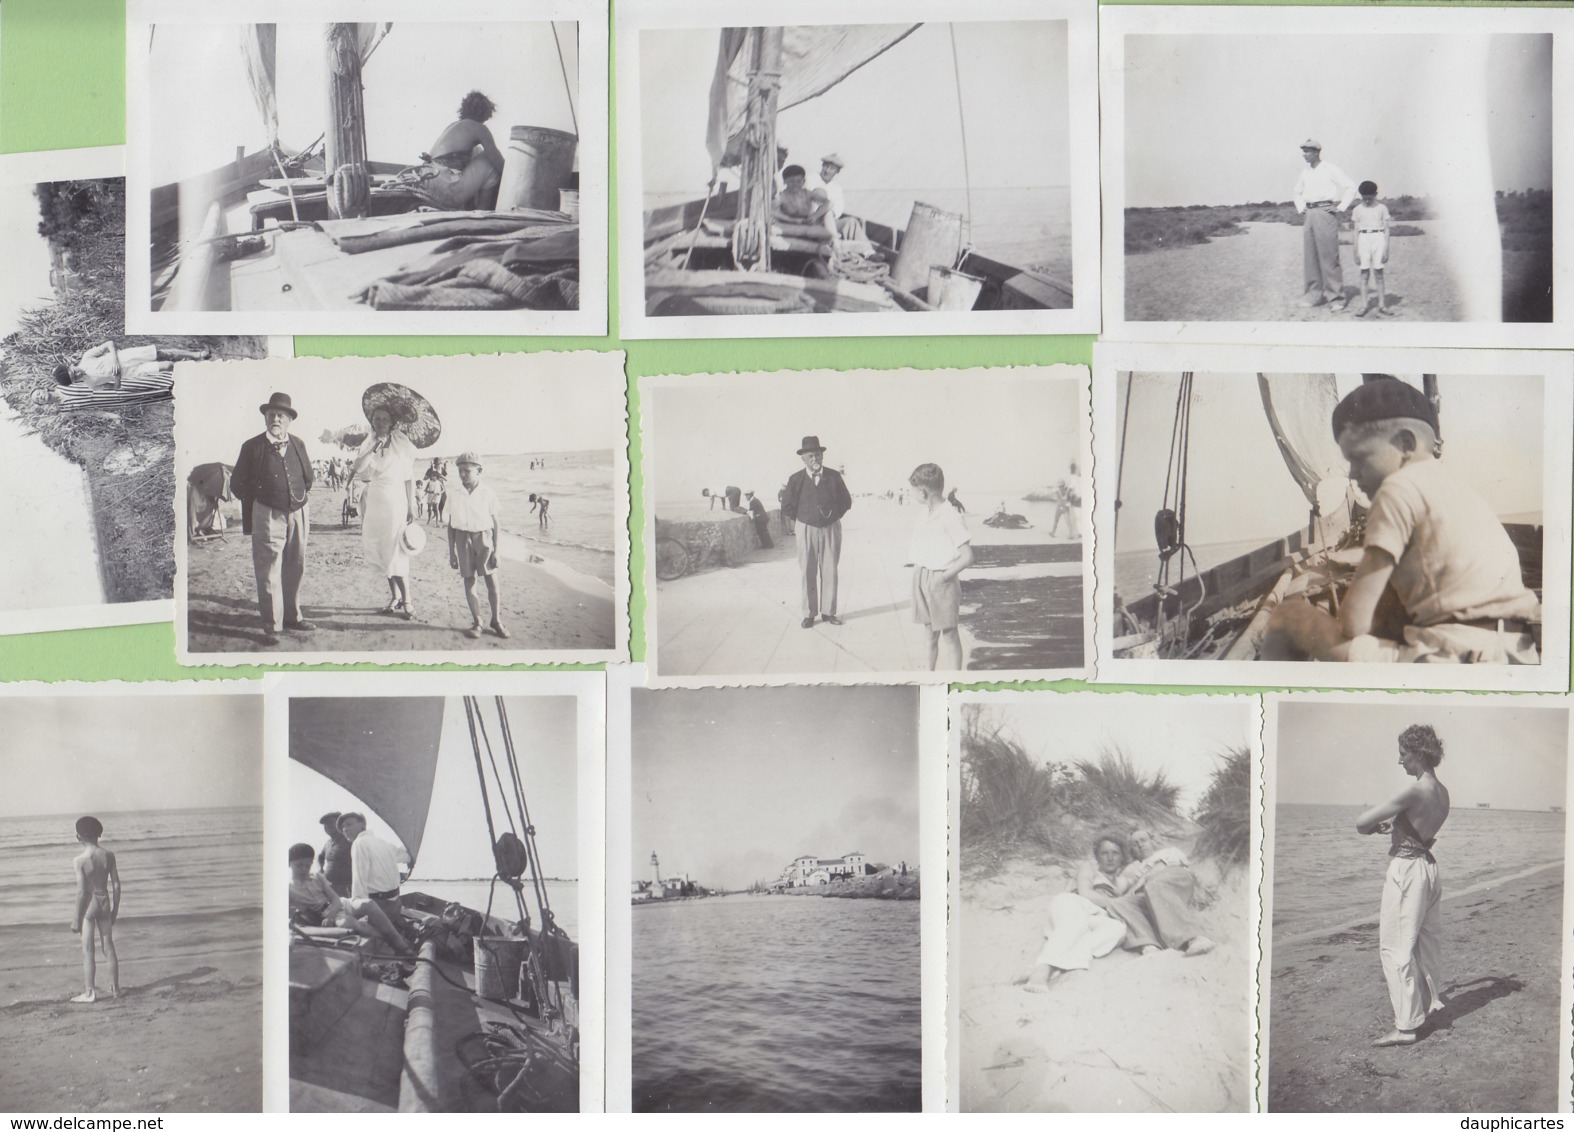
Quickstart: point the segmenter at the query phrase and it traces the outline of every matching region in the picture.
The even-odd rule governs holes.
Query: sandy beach
[[[1214,904],[1198,913],[1202,931],[1220,945],[1213,952],[1193,959],[1171,950],[1143,957],[1118,949],[1083,972],[1062,977],[1043,995],[1029,994],[1011,980],[1030,971],[1041,945],[1051,898],[1071,885],[1060,867],[1016,859],[988,877],[962,876],[960,908],[960,1098],[962,1111],[1096,1112],[1247,1111],[1251,1087],[1252,931],[1244,873],[1237,869],[1221,887]],[[1217,880],[1210,864],[1197,872],[1204,884]]]
[[[1551,867],[1528,876],[1469,886],[1451,894],[1444,877],[1442,946],[1448,1008],[1414,1047],[1378,1049],[1369,1044],[1394,1024],[1378,956],[1377,902],[1381,876],[1372,876],[1372,919],[1355,925],[1338,925],[1327,936],[1273,944],[1266,1078],[1268,1111],[1377,1112],[1553,1112],[1559,1107],[1558,1048],[1562,898],[1561,867]]]
[[[501,565],[502,619],[512,636],[507,641],[488,633],[473,641],[461,634],[472,623],[460,577],[449,565],[445,529],[429,526],[427,548],[413,560],[411,586],[417,618],[409,622],[380,612],[388,597],[386,585],[362,559],[360,525],[341,526],[342,491],[313,492],[307,571],[303,586],[303,611],[318,631],[307,634],[286,632],[272,652],[409,652],[461,650],[610,649],[616,646],[613,590],[601,583],[530,554],[505,535]],[[188,648],[193,653],[252,651],[263,649],[249,539],[235,522],[224,539],[187,547],[186,588]],[[487,621],[484,585],[478,583],[483,619]]]
[[[1128,255],[1124,258],[1126,277],[1126,314],[1127,321],[1249,321],[1356,322],[1359,309],[1360,279],[1348,233],[1344,233],[1340,253],[1345,295],[1353,300],[1345,312],[1336,315],[1325,306],[1300,308],[1303,283],[1303,230],[1298,226],[1274,222],[1242,222],[1244,234],[1214,237],[1209,243]],[[1462,301],[1441,253],[1448,223],[1435,218],[1414,222],[1424,235],[1393,237],[1387,274],[1387,298],[1395,321],[1452,322],[1463,319]],[[1511,291],[1515,266],[1523,267],[1520,257],[1505,253],[1505,292]],[[1378,318],[1373,312],[1364,321]]]
[[[66,1001],[81,990],[81,946],[64,921],[57,928],[32,925],[0,928],[0,1092],[0,1110],[75,1113],[260,1112],[262,1096],[262,988],[260,910],[246,907],[203,916],[127,916],[116,925],[115,938],[121,961],[122,997],[88,1006]],[[100,990],[107,983],[101,959]]]
[[[772,523],[773,549],[755,549],[745,562],[657,583],[655,609],[659,673],[666,676],[685,675],[921,671],[927,669],[928,631],[912,619],[910,568],[905,564],[916,508],[861,496],[844,519],[839,574],[839,627],[823,623],[802,630],[795,541]],[[962,575],[961,637],[968,671],[1080,667],[1083,663],[1081,542],[1051,538],[1040,529],[998,530],[983,526],[981,514],[968,514],[976,564]]]

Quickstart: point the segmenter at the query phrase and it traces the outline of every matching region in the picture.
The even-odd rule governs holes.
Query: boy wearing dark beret
[[[1361,561],[1336,619],[1302,601],[1285,602],[1269,625],[1293,651],[1317,660],[1503,663],[1540,663],[1534,632],[1540,621],[1540,601],[1523,583],[1517,550],[1484,497],[1453,478],[1436,458],[1438,421],[1435,409],[1423,392],[1385,375],[1365,383],[1340,402],[1333,413],[1332,427],[1353,479],[1370,500]],[[1407,615],[1401,643],[1380,638],[1371,633],[1379,600],[1391,583]]]

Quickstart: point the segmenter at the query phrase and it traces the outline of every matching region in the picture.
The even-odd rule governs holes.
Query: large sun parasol
[[[441,434],[441,423],[433,407],[423,396],[406,386],[391,382],[373,384],[363,393],[362,406],[366,419],[370,421],[374,411],[380,408],[390,413],[397,427],[403,432],[417,449],[426,449],[436,443]]]

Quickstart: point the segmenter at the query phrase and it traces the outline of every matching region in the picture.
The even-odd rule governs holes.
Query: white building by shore
[[[870,871],[864,855],[857,850],[838,858],[821,858],[814,855],[805,855],[797,858],[787,866],[773,887],[791,888],[830,884],[834,880],[865,876]]]

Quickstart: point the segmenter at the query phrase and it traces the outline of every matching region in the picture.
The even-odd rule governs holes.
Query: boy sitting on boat
[[[829,201],[822,197],[817,199],[806,186],[807,173],[802,166],[794,164],[784,168],[782,172],[784,187],[778,193],[773,211],[774,217],[778,222],[805,225],[821,224],[830,206]]]
[[[289,892],[289,908],[292,922],[312,927],[334,927],[349,930],[365,938],[382,941],[392,947],[398,955],[409,957],[415,952],[374,901],[341,898],[322,872],[311,872],[314,855],[311,845],[298,842],[290,847],[288,854],[291,877]]]
[[[1364,662],[1540,663],[1535,634],[1540,622],[1540,600],[1523,583],[1517,550],[1485,499],[1469,487],[1456,482],[1436,459],[1438,420],[1434,406],[1422,392],[1391,377],[1365,382],[1336,406],[1332,428],[1354,480],[1372,502],[1365,526],[1364,551],[1336,619],[1299,598],[1281,604],[1268,625],[1271,644],[1300,658]],[[1403,641],[1389,640],[1373,635],[1379,602],[1390,584],[1404,607]]]

